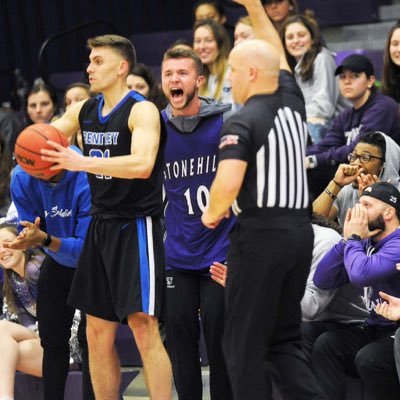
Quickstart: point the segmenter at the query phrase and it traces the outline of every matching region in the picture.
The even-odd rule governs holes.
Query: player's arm
[[[131,153],[130,155],[107,158],[85,157],[70,149],[61,146],[54,142],[48,141],[57,151],[46,150],[42,150],[43,160],[52,162],[58,164],[50,169],[65,169],[73,171],[85,171],[89,173],[108,175],[119,178],[132,179],[136,178],[147,179],[151,174],[156,158],[159,146],[160,138],[160,118],[158,110],[151,102],[143,101],[135,104],[132,108],[128,123],[132,132]]]
[[[210,190],[210,198],[209,205],[203,214],[202,219],[203,224],[212,229],[216,227],[222,219],[229,214],[229,209],[239,192],[243,182],[247,166],[247,162],[236,159],[226,159],[219,162],[215,178]]]
[[[78,131],[80,127],[79,122],[79,114],[83,105],[87,101],[85,100],[74,104],[70,107],[68,109],[62,116],[53,122],[51,124],[64,133],[68,138]]]
[[[288,64],[282,43],[278,33],[274,27],[271,21],[265,11],[260,0],[233,0],[236,2],[243,5],[246,9],[250,17],[256,37],[266,41],[273,45],[280,55],[280,69],[283,69],[292,72]]]

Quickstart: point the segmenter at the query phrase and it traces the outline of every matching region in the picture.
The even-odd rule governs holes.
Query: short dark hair
[[[179,48],[174,47],[176,48],[171,48],[166,51],[163,57],[163,62],[170,59],[179,59],[188,58],[192,59],[195,64],[197,73],[199,75],[203,75],[203,64],[201,60],[197,54],[192,50],[183,48]]]
[[[226,15],[223,7],[218,1],[212,0],[198,0],[195,4],[193,8],[193,13],[195,16],[195,13],[198,7],[199,7],[206,4],[212,6],[217,11],[220,16],[224,16]]]
[[[99,47],[108,47],[112,49],[121,55],[128,63],[128,71],[132,70],[136,63],[136,52],[134,47],[131,41],[124,37],[118,35],[112,34],[106,34],[108,35],[98,36],[94,37],[87,40],[87,46],[91,49]]]
[[[377,131],[369,131],[359,138],[358,143],[364,143],[372,145],[376,147],[380,150],[383,160],[382,159],[383,163],[385,160],[386,148],[386,141],[384,137],[381,132]]]

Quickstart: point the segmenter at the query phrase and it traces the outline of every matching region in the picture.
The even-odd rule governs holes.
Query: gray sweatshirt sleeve
[[[338,81],[334,74],[336,66],[332,53],[323,49],[317,56],[314,62],[314,70],[311,85],[305,96],[306,109],[307,117],[317,117],[329,120],[334,116],[339,96],[339,90]]]
[[[318,226],[313,224],[314,234],[314,245],[312,258],[312,262],[309,275],[307,280],[305,293],[301,302],[302,316],[304,321],[311,321],[318,317],[328,306],[334,297],[338,289],[327,290],[323,290],[315,286],[313,282],[313,277],[316,269],[320,261],[324,256],[326,252],[332,248],[337,243],[341,240],[341,236],[337,232],[332,229]]]

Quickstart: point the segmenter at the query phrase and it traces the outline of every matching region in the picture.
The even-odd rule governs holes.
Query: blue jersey
[[[189,127],[185,120],[193,117],[169,117],[167,112],[163,111],[162,115],[166,122],[167,138],[164,159],[164,183],[168,204],[165,211],[167,233],[165,244],[167,269],[173,269],[188,270],[208,273],[209,266],[215,261],[225,261],[229,244],[228,239],[228,234],[234,224],[234,218],[224,219],[215,230],[208,229],[201,222],[202,213],[208,205],[210,188],[215,176],[218,162],[218,152],[219,136],[223,122],[223,113],[227,109],[218,103],[208,103],[203,100],[197,123],[190,132],[183,132],[183,127]]]

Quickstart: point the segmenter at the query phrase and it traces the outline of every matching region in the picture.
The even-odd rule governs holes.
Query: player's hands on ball
[[[20,224],[24,227],[13,242],[7,242],[3,243],[3,247],[18,250],[26,250],[26,249],[40,246],[47,235],[40,228],[40,217],[36,217],[34,223],[27,221],[21,221]]]
[[[47,143],[52,146],[53,146],[55,150],[51,150],[43,149],[41,151],[42,156],[42,160],[57,164],[49,168],[52,170],[64,169],[72,171],[81,171],[84,160],[84,157],[75,151],[68,147],[64,147],[53,141],[48,141]]]

